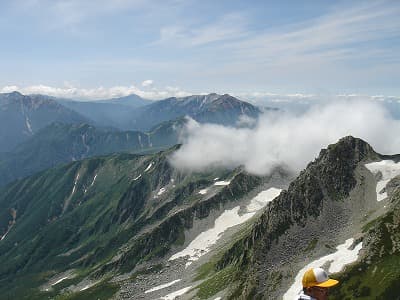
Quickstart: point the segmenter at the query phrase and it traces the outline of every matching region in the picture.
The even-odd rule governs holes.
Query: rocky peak
[[[239,262],[244,265],[248,264],[250,260],[261,262],[264,254],[268,252],[273,244],[291,228],[305,228],[310,223],[319,223],[324,226],[323,220],[341,218],[342,216],[332,216],[329,207],[340,205],[337,201],[345,199],[356,185],[357,181],[354,172],[358,164],[363,161],[375,159],[378,155],[369,144],[358,138],[348,136],[322,150],[318,158],[309,164],[289,186],[288,190],[282,192],[267,208],[253,228],[251,234],[234,245],[220,262],[218,267],[223,267],[234,262]],[[295,233],[294,239],[298,238]]]

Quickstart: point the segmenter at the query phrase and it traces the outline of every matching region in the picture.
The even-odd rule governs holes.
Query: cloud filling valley
[[[398,134],[400,127],[400,121],[393,118],[383,105],[377,102],[356,100],[358,101],[339,101],[316,105],[300,115],[296,115],[284,112],[263,114],[254,128],[235,128],[212,124],[200,124],[190,118],[182,136],[182,146],[171,158],[171,163],[176,167],[181,169],[199,171],[212,167],[234,167],[243,165],[248,172],[259,175],[267,174],[275,167],[281,165],[285,166],[291,170],[298,172],[317,156],[320,150],[348,135],[361,138],[368,142],[376,151],[386,154],[400,153],[400,138]]]

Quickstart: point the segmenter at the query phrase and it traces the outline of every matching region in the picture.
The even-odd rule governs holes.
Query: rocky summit
[[[398,236],[400,168],[396,168],[400,157],[377,154],[365,141],[348,136],[320,151],[320,155],[296,176],[283,168],[276,168],[268,176],[253,176],[241,169],[211,169],[206,172],[183,172],[176,169],[169,163],[169,157],[179,146],[151,155],[117,154],[87,159],[50,169],[22,180],[11,183],[0,190],[0,232],[0,283],[1,299],[175,299],[246,299],[292,299],[299,289],[298,275],[308,266],[322,265],[342,281],[332,292],[332,299],[385,299],[397,297],[398,269],[400,245]],[[386,280],[377,287],[374,283],[383,276]]]

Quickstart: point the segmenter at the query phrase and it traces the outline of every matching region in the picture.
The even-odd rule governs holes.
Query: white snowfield
[[[197,260],[202,256],[210,251],[212,245],[216,243],[224,231],[231,227],[241,224],[250,219],[258,211],[267,205],[267,203],[273,200],[279,194],[281,190],[276,188],[271,188],[267,190],[260,192],[256,197],[252,199],[250,204],[246,207],[247,213],[239,215],[240,205],[230,210],[225,210],[215,221],[214,227],[206,231],[201,233],[183,250],[173,255],[168,259],[171,261],[183,257],[188,257],[186,267],[190,265],[193,262]]]
[[[387,193],[382,191],[385,188],[389,181],[398,175],[400,175],[400,162],[398,163],[393,162],[395,161],[389,160],[382,160],[382,161],[370,163],[365,165],[374,175],[378,173],[379,172],[381,172],[382,176],[381,181],[380,179],[377,183],[376,189],[377,197],[377,201],[381,201],[387,198]]]
[[[276,188],[272,187],[267,190],[260,192],[256,197],[252,199],[251,203],[247,206],[247,211],[250,212],[256,212],[265,207],[267,203],[271,201],[275,198],[281,193],[281,189]]]
[[[174,300],[175,298],[184,294],[192,288],[192,286],[189,286],[169,294],[165,296],[160,298],[160,300]]]
[[[310,263],[300,270],[295,278],[295,281],[288,291],[284,294],[283,299],[286,300],[290,300],[295,299],[296,296],[302,288],[302,276],[308,269],[313,268],[321,267],[325,264],[330,263],[328,273],[336,273],[341,271],[344,266],[356,261],[358,257],[359,252],[362,248],[362,244],[361,242],[354,247],[354,249],[349,249],[352,245],[355,239],[351,238],[347,240],[346,239],[345,243],[340,245],[336,247],[337,251],[331,254],[322,257]]]
[[[230,181],[216,181],[214,184],[214,185],[219,186],[225,186],[230,184]]]
[[[173,285],[176,283],[181,281],[181,279],[176,279],[178,280],[175,280],[171,282],[157,286],[148,290],[147,290],[144,292],[145,294],[150,293],[155,291],[160,290]]]

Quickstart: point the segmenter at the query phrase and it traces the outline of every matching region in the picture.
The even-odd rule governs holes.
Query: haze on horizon
[[[135,94],[152,99],[213,92],[246,96],[263,97],[271,94],[303,96],[317,94],[331,95],[346,94],[381,95],[398,97],[400,93],[400,3],[396,1],[278,1],[253,1],[250,6],[247,1],[154,1],[132,0],[98,1],[60,0],[17,0],[0,2],[0,32],[2,39],[0,50],[0,92],[20,91],[24,93],[38,93],[70,98],[99,99]]]

